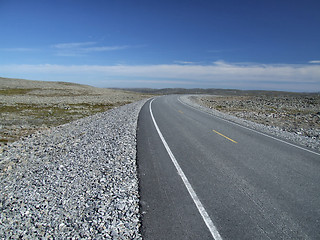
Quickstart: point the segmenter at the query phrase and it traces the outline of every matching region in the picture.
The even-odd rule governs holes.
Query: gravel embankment
[[[206,107],[199,104],[199,95],[195,96],[196,95],[186,95],[179,98],[187,104],[219,117],[239,124],[271,135],[297,143],[299,145],[303,145],[320,151],[320,143],[319,138],[304,136],[297,133],[287,131],[278,127],[274,124],[268,126],[267,124],[258,123],[225,113],[216,110],[212,108]]]
[[[141,239],[139,232],[140,223],[138,185],[136,162],[136,130],[139,111],[146,100],[127,105],[72,122],[49,130],[36,133],[31,136],[10,144],[0,152],[0,182],[1,186],[0,195],[0,239],[7,239],[70,239]]]

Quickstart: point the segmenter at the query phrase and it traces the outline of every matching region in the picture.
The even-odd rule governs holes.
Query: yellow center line
[[[184,113],[180,110],[178,111],[182,114]]]
[[[238,143],[236,141],[230,138],[229,138],[226,136],[214,130],[212,131],[222,136],[231,141],[235,143]]]

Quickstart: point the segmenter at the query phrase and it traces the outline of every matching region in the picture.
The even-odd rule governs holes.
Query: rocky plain
[[[211,96],[205,95],[193,96],[192,100],[198,104],[207,108],[213,109],[220,112],[269,127],[276,128],[284,132],[292,133],[309,139],[316,144],[309,146],[319,150],[320,150],[320,94],[314,93],[289,93],[263,92],[259,94],[241,95],[219,95]]]
[[[21,137],[29,135],[35,131],[47,129],[51,127],[57,126],[88,116],[143,99],[149,95],[125,91],[91,87],[90,86],[64,82],[56,82],[34,81],[27,80],[2,78],[0,76],[0,148],[10,142],[16,141]]]

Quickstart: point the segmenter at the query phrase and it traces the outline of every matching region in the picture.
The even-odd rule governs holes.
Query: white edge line
[[[215,240],[222,240],[222,238],[219,233],[217,229],[213,223],[210,217],[196,194],[188,180],[169,147],[160,130],[157,124],[153,115],[151,105],[154,100],[153,98],[149,104],[149,108],[152,120],[160,138],[161,138],[162,142],[166,149],[181,178],[187,189],[197,208],[203,219],[211,234]]]
[[[256,130],[250,128],[237,123],[230,120],[228,120],[218,116],[216,116],[208,112],[203,111],[192,106],[188,104],[181,101],[180,98],[181,97],[178,97],[178,101],[184,105],[201,112],[224,121],[238,126],[243,128],[254,132],[262,135],[273,139],[289,145],[295,147],[309,152],[320,156],[320,154],[311,150],[307,149],[291,143],[285,141],[269,135],[263,133]]]

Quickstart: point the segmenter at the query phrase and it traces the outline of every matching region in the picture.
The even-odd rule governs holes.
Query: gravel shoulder
[[[202,95],[186,95],[179,97],[182,101],[201,110],[217,116],[256,130],[285,139],[310,148],[320,151],[320,95],[284,96],[224,96]]]
[[[146,100],[137,102],[120,107],[44,131],[40,131],[13,143],[0,154],[0,182],[1,186],[0,193],[0,239],[6,239],[69,239],[141,239],[139,232],[140,222],[138,184],[136,162],[136,131],[138,115],[141,108]]]

